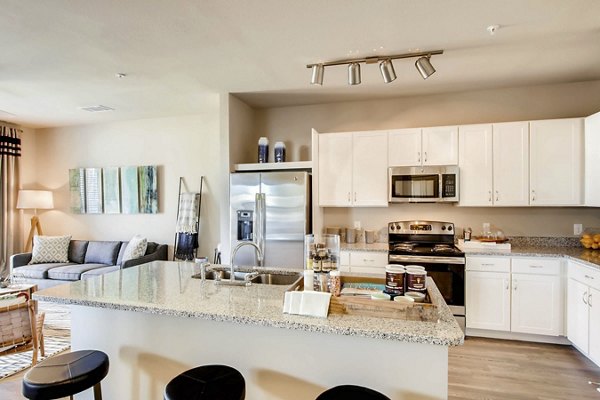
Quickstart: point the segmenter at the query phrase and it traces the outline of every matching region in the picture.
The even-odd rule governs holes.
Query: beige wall
[[[256,110],[255,136],[266,135],[271,141],[284,140],[288,149],[288,161],[310,160],[310,156],[300,149],[310,147],[311,127],[320,132],[334,132],[479,123],[558,118],[579,117],[589,115],[600,110],[600,81],[466,92],[355,102],[262,109]],[[565,236],[573,234],[573,223],[582,223],[586,226],[600,226],[600,210],[579,208],[461,208],[449,205],[392,205],[384,209],[330,208],[324,210],[324,225],[351,226],[354,220],[359,220],[368,228],[382,228],[390,221],[416,218],[453,221],[459,226],[472,226],[477,233],[481,222],[491,222],[511,235],[524,235]]]
[[[177,211],[179,177],[183,177],[190,191],[198,191],[201,175],[205,176],[202,201],[199,254],[210,256],[219,239],[220,229],[219,215],[222,203],[219,197],[224,190],[222,175],[219,165],[221,154],[219,127],[219,96],[215,96],[214,104],[201,114],[177,117],[149,119],[84,126],[77,126],[40,130],[35,133],[35,161],[31,160],[23,167],[23,174],[30,176],[33,167],[35,180],[26,185],[41,186],[53,190],[56,209],[42,213],[40,217],[46,234],[69,234],[78,239],[128,240],[136,233],[144,234],[149,240],[173,245]],[[122,166],[128,165],[159,165],[159,214],[78,215],[69,212],[68,170],[72,168]]]

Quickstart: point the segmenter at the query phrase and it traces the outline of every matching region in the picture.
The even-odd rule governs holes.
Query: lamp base
[[[37,229],[38,235],[43,235],[43,234],[39,218],[37,215],[33,215],[31,219],[31,226],[28,237],[26,242],[25,251],[26,252],[31,252],[32,250],[34,233]]]

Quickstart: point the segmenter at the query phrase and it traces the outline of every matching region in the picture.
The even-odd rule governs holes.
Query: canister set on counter
[[[397,299],[397,297],[407,297],[406,301],[422,302],[425,300],[427,289],[426,284],[427,272],[424,267],[416,265],[408,265],[406,266],[395,264],[393,265],[387,265],[385,269],[386,275],[385,289],[384,293],[389,295],[392,300],[401,301],[405,299]]]
[[[359,228],[354,228],[326,227],[325,230],[327,234],[334,234],[340,236],[340,241],[344,243],[350,244],[359,243],[364,243],[371,244],[377,242],[379,238],[378,232],[373,230],[366,230]]]
[[[311,290],[325,292],[329,292],[338,297],[341,289],[341,280],[340,273],[338,269],[339,263],[339,254],[340,248],[339,235],[307,235],[305,239],[305,263],[304,278],[305,286],[304,290]],[[307,282],[313,282],[313,288],[307,286]]]

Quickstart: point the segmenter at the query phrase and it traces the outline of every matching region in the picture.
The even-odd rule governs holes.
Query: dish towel
[[[199,215],[198,210],[200,199],[200,193],[186,192],[180,195],[179,204],[179,213],[176,226],[177,240],[177,245],[175,253],[175,258],[186,260],[193,260],[195,256],[195,249],[198,248],[198,234],[197,227]]]

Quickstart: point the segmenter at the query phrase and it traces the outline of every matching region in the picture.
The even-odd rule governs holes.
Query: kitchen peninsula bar
[[[299,400],[314,399],[325,389],[342,384],[361,385],[380,391],[393,399],[446,399],[448,391],[448,346],[463,344],[464,335],[442,299],[439,322],[426,322],[332,314],[327,319],[283,314],[283,296],[287,286],[256,284],[246,287],[218,285],[211,281],[190,278],[199,272],[195,264],[188,262],[153,262],[89,279],[47,289],[34,295],[35,299],[72,305],[72,350],[95,349],[105,351],[110,356],[110,370],[102,385],[107,398],[134,399],[158,399],[169,380],[184,370],[195,366],[209,364],[227,364],[237,369],[245,376],[247,400]],[[431,296],[442,297],[432,283]],[[91,398],[91,394],[83,393],[78,398]]]

